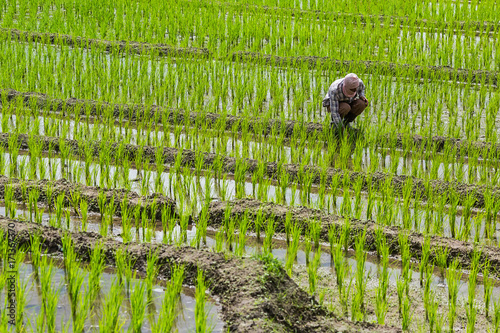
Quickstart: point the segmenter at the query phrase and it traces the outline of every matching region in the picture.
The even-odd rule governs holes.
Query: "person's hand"
[[[368,105],[368,101],[366,97],[364,96],[360,96],[360,99],[365,102],[366,105]]]

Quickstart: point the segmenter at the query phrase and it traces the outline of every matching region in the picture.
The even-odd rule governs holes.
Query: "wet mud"
[[[340,230],[345,222],[343,217],[335,215],[327,215],[319,210],[302,207],[293,208],[273,203],[266,203],[252,199],[239,199],[228,202],[212,202],[209,211],[210,215],[209,222],[210,226],[217,227],[224,225],[225,217],[225,212],[227,205],[231,206],[231,217],[236,218],[242,217],[245,212],[249,215],[249,221],[253,221],[261,208],[265,219],[274,219],[276,232],[285,232],[285,225],[286,215],[290,212],[292,223],[298,223],[304,230],[310,221],[321,221],[320,239],[328,243],[328,231],[332,226]],[[471,257],[474,251],[481,251],[480,263],[490,262],[492,269],[492,273],[496,278],[500,278],[500,248],[496,247],[482,246],[477,245],[472,242],[465,242],[446,237],[430,236],[430,243],[431,247],[430,258],[435,260],[437,251],[448,248],[447,264],[450,264],[454,259],[458,259],[463,269],[468,269],[471,265]],[[368,251],[376,251],[376,231],[379,227],[388,242],[391,254],[400,256],[399,235],[404,231],[398,227],[381,225],[369,220],[350,219],[350,227],[351,231],[349,241],[351,248],[354,244],[357,236],[366,229],[366,246]],[[419,260],[422,254],[422,247],[425,238],[423,234],[414,232],[408,232],[408,241],[412,258]],[[253,229],[254,225],[249,222],[249,227]]]
[[[456,32],[465,32],[470,29],[479,31],[490,31],[492,34],[499,23],[484,21],[462,21],[444,22],[435,20],[411,18],[406,16],[397,16],[377,15],[356,13],[336,12],[327,12],[318,10],[270,6],[263,6],[251,4],[237,4],[229,2],[204,2],[196,4],[206,7],[219,6],[238,8],[244,8],[256,12],[258,11],[266,13],[287,13],[294,17],[311,16],[317,19],[330,20],[334,20],[351,18],[353,23],[372,24],[377,20],[382,24],[387,24],[392,25],[396,24],[403,25],[412,25],[428,29],[433,29],[439,32],[451,29]]]
[[[145,273],[149,252],[154,251],[158,252],[159,278],[169,278],[172,265],[180,264],[185,266],[185,284],[196,286],[197,268],[204,270],[211,294],[220,298],[222,306],[222,317],[231,332],[388,332],[400,332],[400,329],[368,323],[355,323],[340,319],[321,306],[295,283],[282,268],[273,266],[269,261],[246,258],[226,258],[224,254],[215,253],[188,247],[178,247],[161,244],[141,243],[143,244],[128,244],[125,249],[130,258],[135,261],[134,268]],[[29,245],[31,236],[37,234],[41,236],[43,249],[50,253],[61,254],[63,230],[0,217],[0,229],[11,237],[15,238],[19,247]],[[89,232],[72,233],[75,250],[81,260],[87,261],[94,246],[98,243],[102,244],[107,264],[114,264],[116,250],[123,246],[119,241],[102,237],[98,234]]]
[[[207,57],[211,56],[209,50],[204,48],[189,48],[175,47],[164,44],[154,44],[141,42],[127,41],[112,41],[74,36],[64,34],[50,33],[44,33],[32,31],[23,31],[15,29],[10,29],[0,28],[0,33],[14,41],[43,43],[46,44],[63,45],[82,48],[103,50],[109,52],[116,50],[123,52],[139,54],[148,54],[152,52],[162,56],[186,56]]]
[[[211,169],[217,172],[233,173],[237,170],[245,170],[245,174],[257,172],[261,167],[266,177],[279,181],[281,173],[287,173],[290,181],[301,181],[308,173],[311,177],[312,184],[321,184],[322,180],[327,184],[331,184],[333,179],[338,177],[340,184],[348,184],[352,190],[357,182],[361,182],[362,190],[366,191],[370,189],[381,192],[390,184],[394,194],[403,195],[406,182],[410,182],[412,195],[419,193],[421,200],[426,201],[432,191],[432,197],[445,196],[449,199],[451,191],[455,193],[459,205],[463,205],[472,195],[476,199],[472,205],[476,208],[485,208],[485,196],[489,193],[495,201],[500,199],[500,187],[437,180],[425,180],[411,176],[400,176],[379,172],[368,173],[332,168],[322,169],[312,165],[301,166],[297,164],[283,164],[275,162],[260,161],[246,158],[240,159],[216,154],[183,149],[179,159],[180,166],[194,168],[196,163],[200,160],[202,169]],[[139,153],[145,161],[151,163],[156,163],[156,149],[163,149],[162,158],[163,163],[172,165],[176,163],[180,150],[172,147],[159,148],[152,146],[141,146],[128,144],[121,146],[117,143],[113,143],[98,141],[89,141],[84,143],[74,140],[40,136],[32,136],[35,141],[43,144],[43,150],[51,149],[57,152],[61,150],[61,145],[69,147],[76,156],[84,156],[85,144],[89,144],[94,156],[100,156],[101,151],[107,150],[112,158],[127,158],[133,162]],[[21,149],[29,149],[28,143],[30,139],[29,135],[21,134],[0,133],[0,144],[8,148],[10,140],[17,139]]]
[[[474,70],[444,66],[424,66],[409,64],[401,64],[377,61],[354,61],[333,59],[329,57],[307,56],[285,57],[263,54],[256,52],[238,51],[227,57],[234,61],[253,62],[275,66],[292,66],[302,68],[304,65],[311,69],[326,68],[332,68],[338,71],[349,71],[354,65],[360,71],[384,73],[388,75],[399,76],[402,72],[412,79],[416,77],[428,77],[429,73],[435,73],[432,79],[450,80],[478,84],[488,84],[497,86],[497,78],[500,73],[495,71]],[[154,52],[161,56],[185,56],[207,58],[211,56],[211,52],[207,49],[201,48],[178,48],[162,44],[154,44],[130,41],[109,41],[61,34],[43,33],[13,29],[2,29],[0,32],[14,41],[29,41],[48,44],[99,49],[109,52],[114,48],[124,52],[139,54],[147,54]]]
[[[353,68],[357,68],[358,71],[366,73],[383,73],[390,76],[401,76],[401,73],[405,73],[409,78],[421,78],[428,77],[429,73],[435,73],[433,79],[437,80],[456,81],[477,84],[487,84],[497,86],[499,73],[495,71],[475,70],[455,68],[448,66],[424,66],[409,64],[401,64],[377,61],[347,60],[342,61],[328,57],[310,56],[284,57],[272,55],[268,55],[255,52],[238,51],[231,56],[234,61],[257,62],[257,63],[278,66],[306,66],[310,69],[316,69],[333,68],[337,71],[344,72],[348,72]]]
[[[116,104],[92,100],[71,98],[67,99],[58,99],[38,92],[21,92],[11,89],[6,90],[0,90],[0,94],[5,101],[16,101],[21,100],[26,107],[36,106],[41,109],[47,109],[60,114],[71,117],[77,112],[81,115],[100,116],[104,113],[111,114],[116,120],[121,118],[133,121],[138,121],[142,119],[152,120],[156,123],[187,126],[198,126],[205,123],[209,128],[231,131],[236,127],[240,133],[244,130],[269,136],[282,134],[286,138],[290,138],[305,131],[308,137],[314,140],[328,140],[333,134],[328,124],[309,122],[300,122],[291,120],[271,119],[225,115],[208,112],[194,112],[181,109],[164,108],[159,106],[149,106],[138,104]],[[480,157],[493,154],[497,157],[500,152],[500,145],[482,141],[472,141],[441,136],[425,137],[417,135],[399,133],[394,137],[388,137],[380,138],[380,145],[396,143],[396,147],[407,149],[419,148],[423,146],[427,149],[434,149],[438,152],[443,151],[445,147],[456,148],[459,154],[466,156],[473,152],[479,152]]]
[[[44,204],[53,209],[55,200],[60,194],[64,194],[64,201],[63,203],[65,207],[72,207],[76,214],[80,216],[79,211],[74,205],[78,206],[81,199],[87,202],[89,212],[101,213],[99,206],[99,192],[105,196],[105,200],[107,207],[113,199],[114,200],[115,212],[115,216],[121,216],[121,203],[125,202],[129,208],[134,209],[139,206],[141,211],[146,211],[147,216],[155,216],[157,220],[161,219],[162,210],[165,208],[174,216],[176,216],[176,204],[174,200],[159,193],[154,193],[147,196],[141,196],[134,192],[123,189],[109,189],[83,185],[78,183],[73,183],[63,179],[53,181],[45,180],[22,180],[14,178],[10,178],[0,175],[0,198],[5,198],[5,187],[10,186],[13,190],[15,200],[27,203],[29,194],[33,190],[38,191],[39,195],[38,202]]]

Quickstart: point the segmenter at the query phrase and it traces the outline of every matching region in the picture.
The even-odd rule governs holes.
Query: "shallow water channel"
[[[256,159],[260,159],[263,152],[268,152],[276,142],[268,138],[264,141],[255,141],[252,137],[244,140],[240,137],[234,137],[230,132],[225,132],[220,138],[215,131],[209,129],[203,133],[202,141],[197,137],[186,133],[183,126],[178,127],[179,131],[172,126],[165,131],[164,126],[158,126],[156,134],[154,129],[136,128],[137,122],[131,122],[131,126],[127,130],[116,121],[111,131],[122,141],[132,144],[139,144],[138,137],[142,137],[141,142],[147,141],[156,146],[175,147],[182,147],[195,150],[201,142],[208,143],[206,152],[219,153],[236,158],[241,157]],[[479,158],[477,163],[472,168],[469,164],[469,159],[465,158],[461,161],[450,162],[436,161],[437,157],[444,157],[441,153],[428,159],[422,159],[414,152],[406,157],[400,156],[403,154],[400,150],[392,151],[382,148],[373,148],[371,152],[367,147],[360,150],[359,168],[364,171],[370,170],[372,163],[376,164],[377,168],[371,171],[389,172],[396,175],[408,175],[414,170],[418,170],[418,177],[424,178],[429,176],[432,169],[436,169],[433,177],[441,180],[445,179],[445,173],[455,178],[459,173],[463,183],[487,183],[489,178],[483,180],[481,175],[494,175],[500,168],[498,161],[489,161]],[[30,116],[31,123],[36,120],[40,125],[39,135],[60,136],[62,133],[63,122],[68,127],[65,139],[75,139],[75,130],[79,133],[78,137],[82,136],[96,140],[102,140],[105,132],[110,132],[109,125],[95,124],[93,117],[87,124],[83,120],[77,123],[73,120],[63,119],[58,115],[50,113],[50,117],[39,116],[35,118]],[[310,158],[313,153],[307,144],[302,147],[292,147],[285,141],[282,146],[282,151],[275,157],[285,163],[302,163],[304,158]],[[335,163],[334,167],[338,167],[344,164],[351,166],[358,161],[353,150],[347,163]],[[16,127],[16,115],[12,115],[9,120],[11,129]],[[321,159],[326,155],[323,147],[320,151],[314,152]],[[4,115],[0,114],[0,124]],[[439,163],[437,170],[435,163]],[[312,160],[308,164],[314,164]]]
[[[24,315],[28,324],[37,327],[37,321],[42,309],[42,299],[40,279],[34,277],[34,267],[30,260],[31,256],[27,255],[25,261],[21,264],[17,273],[20,280],[27,282],[26,297],[27,301]],[[56,328],[59,332],[64,326],[72,326],[72,308],[64,266],[62,259],[52,257],[50,261],[53,266],[52,288],[59,291],[56,312]],[[183,287],[177,307],[178,315],[175,322],[176,331],[188,333],[195,331],[195,316],[194,311],[196,303],[195,296],[195,288]],[[101,315],[101,305],[112,287],[113,281],[117,279],[115,270],[108,266],[101,276],[100,282],[101,290],[98,295],[90,315],[85,324],[86,332],[98,332]],[[142,328],[142,332],[151,332],[151,324],[148,318],[152,320],[157,320],[159,311],[161,308],[166,286],[165,281],[157,280],[152,292],[152,302],[147,306],[145,319]],[[123,323],[122,330],[127,331],[131,324],[131,305],[130,301],[131,293],[137,284],[141,283],[141,279],[132,279],[130,285],[130,293],[124,285],[122,292],[125,297],[119,315]],[[209,326],[213,327],[215,332],[223,332],[224,324],[219,315],[221,307],[218,301],[208,296],[205,310],[209,319]],[[2,289],[0,296],[1,301],[5,301],[5,293]],[[88,273],[82,285],[88,285]]]
[[[195,176],[193,170],[184,168],[182,175],[170,173],[168,169],[161,174],[161,192],[175,199],[182,213],[196,215],[202,207],[206,195],[210,195],[211,200],[230,200],[241,197],[253,197],[265,202],[270,201],[284,204],[295,207],[302,206],[320,209],[328,214],[334,214],[354,216],[363,219],[367,219],[368,198],[366,193],[362,193],[357,207],[354,193],[349,193],[351,205],[344,205],[345,192],[337,191],[334,195],[328,190],[323,198],[319,193],[317,186],[312,186],[311,193],[307,196],[301,186],[290,184],[283,190],[277,182],[267,179],[260,183],[253,185],[251,179],[246,179],[243,186],[237,186],[232,175],[225,175],[222,179],[208,178],[201,174],[199,178]],[[443,206],[443,213],[439,216],[437,202],[430,206],[424,203],[410,204],[406,218],[404,214],[405,208],[402,201],[397,198],[384,199],[380,197],[374,197],[372,220],[382,224],[402,226],[405,218],[409,219],[411,230],[422,232],[428,227],[429,233],[451,237],[450,216],[447,211],[448,206]],[[42,161],[50,174],[50,179],[56,180],[63,178],[67,178],[71,181],[85,184],[84,169],[86,164],[79,160],[70,160],[62,171],[60,157],[43,157]],[[137,169],[130,167],[128,171],[128,180],[131,190],[144,195],[159,191],[155,185],[158,172],[154,170],[138,173]],[[469,232],[469,239],[475,239],[485,244],[498,245],[500,237],[500,230],[494,230],[491,240],[485,237],[485,218],[481,210],[473,209],[467,225],[471,225]],[[127,172],[121,167],[110,165],[110,180],[118,173],[117,187],[124,187],[123,180]],[[100,166],[96,163],[90,163],[91,185],[96,186],[100,184],[101,175]],[[459,207],[455,219],[455,226],[458,236],[464,229],[464,218],[461,212],[463,207]],[[20,169],[23,164],[25,171],[30,157],[26,155],[19,155],[17,161]],[[6,170],[9,170],[10,154],[3,154],[6,162]],[[103,187],[114,188],[114,184],[105,182]],[[44,176],[49,178],[49,173]],[[418,208],[416,213],[414,207]]]
[[[378,277],[381,271],[381,267],[378,257],[373,253],[368,253],[364,267],[365,277],[377,285]],[[254,233],[247,233],[244,256],[251,256],[262,253],[262,241],[264,234],[259,242]],[[273,241],[272,254],[284,264],[287,256],[287,246],[283,235],[277,234]],[[320,267],[330,272],[332,280],[336,277],[329,250],[329,244],[321,243]],[[446,278],[441,268],[436,266],[432,277],[431,288],[446,294],[448,291]],[[401,274],[401,260],[397,257],[390,257],[389,264],[389,278],[391,284],[395,284],[397,279]],[[164,238],[164,234],[161,227],[147,230],[151,243],[165,243],[169,240]],[[460,299],[466,301],[468,296],[468,272],[464,270],[458,293]],[[88,219],[87,231],[100,232],[100,214],[91,213]],[[412,279],[410,285],[413,290],[420,290],[418,263],[411,262]],[[354,281],[357,263],[354,251],[349,249],[346,256],[352,277]],[[306,266],[306,255],[304,251],[304,241],[301,240],[294,265]],[[113,232],[108,234],[113,238],[121,241],[122,226],[120,218],[114,218]],[[215,250],[216,244],[216,230],[209,228],[207,232],[207,239],[206,248]],[[179,244],[181,233],[180,225],[176,225],[171,234],[166,233],[167,237],[171,239],[173,243]],[[187,231],[187,239],[186,244],[194,245],[196,234],[196,225],[190,225]],[[72,213],[69,230],[77,231],[81,230],[81,219]],[[482,276],[479,276],[475,293],[477,300],[483,300],[484,292],[484,287],[482,283]],[[494,301],[500,297],[500,280],[494,280],[492,295]],[[137,231],[138,239],[136,237],[136,230],[133,226],[131,232],[133,240],[141,242],[147,236],[143,235],[142,229]],[[29,212],[24,209],[18,209],[17,214],[29,219]],[[51,215],[43,213],[42,225],[48,225]],[[5,208],[0,206],[0,215],[5,215]],[[223,249],[229,250],[226,240],[224,239]],[[231,248],[236,249],[237,234]],[[314,254],[314,245],[310,255],[311,261]]]

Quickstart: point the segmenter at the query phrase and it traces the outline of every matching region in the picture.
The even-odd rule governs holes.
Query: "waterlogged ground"
[[[412,279],[409,292],[411,309],[410,311],[411,321],[409,332],[430,332],[429,325],[425,318],[425,312],[423,300],[423,290],[420,286],[418,279],[418,272],[413,271]],[[318,271],[318,287],[319,293],[324,293],[324,305],[341,316],[342,312],[336,281],[335,273],[331,268],[320,267]],[[445,333],[449,329],[448,322],[448,292],[445,279],[435,275],[432,288],[439,303],[438,314],[440,318],[439,325]],[[378,276],[378,268],[367,273],[367,286],[365,300],[367,311],[366,322],[377,322],[375,310],[377,288],[379,283]],[[387,296],[389,306],[385,324],[399,327],[401,323],[401,318],[398,312],[398,301],[396,281],[392,271]],[[467,296],[464,291],[467,287],[467,282],[463,279],[460,284],[460,290],[457,303],[457,315],[454,326],[454,332],[466,332],[467,320]],[[475,299],[477,312],[475,327],[475,332],[486,332],[492,328],[491,319],[485,317],[485,306],[482,286],[477,286]],[[292,277],[306,291],[309,287],[307,268],[302,265],[295,265]],[[496,301],[500,295],[498,286],[494,290],[493,300]],[[490,317],[493,311],[493,304],[490,304]],[[351,293],[354,297],[354,286]]]
[[[132,241],[141,242],[146,241],[154,243],[162,243],[171,242],[175,244],[179,243],[181,232],[180,226],[176,224],[171,234],[166,232],[167,240],[160,225],[153,229],[146,229],[145,235],[142,229],[136,230],[133,226],[131,231]],[[326,285],[335,283],[335,272],[329,249],[329,244],[320,243],[321,247],[320,267],[321,273],[321,280],[331,280],[330,282],[324,281]],[[364,266],[365,276],[374,288],[378,285],[378,276],[381,270],[380,262],[375,253],[369,253]],[[284,234],[276,233],[273,242],[272,254],[285,265],[287,255],[287,247]],[[262,253],[262,242],[264,233],[259,241],[254,232],[248,232],[245,243],[245,256],[251,256]],[[300,273],[306,274],[304,283],[308,283],[306,268],[306,255],[304,247],[304,242],[302,238],[294,265],[295,272],[293,278],[301,278]],[[431,283],[431,288],[447,297],[448,288],[445,276],[441,268],[436,266],[434,272]],[[390,257],[389,268],[389,281],[394,288],[397,279],[401,274],[401,257]],[[90,213],[86,231],[100,233],[101,227],[100,214]],[[411,263],[412,278],[411,287],[414,292],[422,292],[419,282],[419,274],[418,263]],[[464,271],[458,293],[460,299],[465,305],[468,295],[468,273]],[[479,308],[484,310],[484,300],[482,304],[484,289],[481,276],[479,276],[475,293]],[[214,251],[216,246],[216,234],[217,230],[210,228],[207,231],[207,237],[205,247]],[[347,253],[347,261],[354,280],[357,263],[354,252],[350,249]],[[114,239],[121,240],[122,232],[121,219],[115,217],[112,235]],[[187,232],[187,243],[195,247],[196,225],[189,225]],[[69,230],[76,231],[81,230],[81,219],[72,213]],[[495,280],[492,295],[493,300],[500,298],[500,281]],[[53,214],[44,213],[42,223],[44,225],[50,225],[50,220],[54,218]],[[21,207],[18,211],[18,218],[29,218],[29,212]],[[232,249],[236,249],[239,235],[236,230],[235,240],[232,244]],[[225,240],[221,248],[229,250],[229,245]],[[0,206],[0,215],[5,216],[5,208]],[[312,261],[314,254],[314,245],[309,256]],[[67,224],[64,220],[63,225]]]
[[[203,204],[205,195],[209,194],[212,200],[230,200],[240,197],[256,197],[264,201],[280,202],[293,207],[304,206],[321,209],[326,213],[338,213],[343,209],[348,209],[344,205],[345,192],[339,190],[333,195],[328,191],[326,196],[322,199],[316,186],[311,186],[311,192],[308,197],[303,195],[303,187],[291,184],[285,188],[284,192],[277,182],[266,179],[254,186],[251,179],[247,178],[242,188],[238,192],[234,176],[228,175],[220,179],[212,177],[208,178],[202,175],[195,177],[193,170],[184,168],[184,175],[171,174],[168,169],[161,174],[163,192],[178,202],[184,211],[191,211],[192,215],[197,215]],[[436,234],[451,237],[451,226],[448,211],[449,205],[443,206],[444,210],[441,217],[437,213],[439,206],[436,202],[431,205],[418,203],[416,212],[413,203],[408,210],[408,217],[411,221],[412,230],[423,232],[426,227],[426,219],[430,219],[433,223],[429,231]],[[85,162],[78,160],[69,160],[65,168],[61,168],[61,160],[57,157],[45,157],[41,160],[47,164],[51,174],[50,178],[55,180],[63,178],[80,183],[87,183],[82,172],[79,176],[70,173],[74,166],[84,170]],[[133,166],[128,171],[128,178],[131,190],[140,194],[156,192],[155,184],[158,173],[154,170],[139,173]],[[388,219],[384,211],[386,205],[384,199],[380,197],[375,197],[373,213],[370,219],[376,222],[387,223],[394,225],[402,225],[404,217],[402,212],[405,208],[401,200],[395,199],[391,204],[394,208],[392,219]],[[481,210],[472,209],[471,214],[474,224],[471,228],[469,239],[475,239],[486,245],[497,245],[500,241],[500,228],[494,231],[491,239],[485,238],[485,218]],[[100,166],[96,163],[91,163],[90,167],[91,179],[91,185],[98,186],[100,177]],[[360,214],[357,218],[366,219],[366,211],[368,200],[366,193],[361,193],[360,202]],[[464,226],[464,219],[462,215],[462,207],[458,206],[458,210],[455,219],[455,225],[458,235]],[[115,173],[119,173],[119,177],[127,177],[123,168],[110,165],[110,179],[114,178]],[[23,152],[17,158],[19,169],[24,165],[25,171],[30,157]],[[351,203],[350,211],[355,213],[355,194],[349,191]],[[5,152],[6,170],[9,170],[10,155]],[[435,230],[434,226],[438,225],[435,220],[442,218],[441,228]],[[474,225],[478,221],[479,229]],[[432,214],[428,216],[427,209]]]
[[[100,140],[109,135],[103,133],[116,133],[111,135],[131,144],[137,145],[146,142],[151,142],[151,145],[158,143],[166,147],[182,147],[195,150],[199,143],[198,137],[183,127],[179,127],[172,132],[172,128],[166,129],[162,126],[146,129],[137,127],[135,122],[129,123],[130,128],[124,129],[117,120],[111,130],[109,125],[94,124],[95,117],[85,123],[61,118],[55,114],[50,117],[39,116],[35,118],[30,116],[30,123],[36,120],[40,125],[39,135],[61,136],[63,132],[62,128],[67,127],[64,138],[71,139],[82,136],[96,140]],[[371,165],[375,163],[377,167],[374,171],[389,172],[398,175],[408,175],[413,169],[418,170],[418,177],[424,178],[430,176],[431,170],[435,169],[434,163],[440,163],[435,172],[435,179],[444,179],[445,171],[454,175],[460,172],[462,176],[462,182],[469,183],[485,182],[481,177],[484,173],[493,174],[499,169],[499,161],[489,161],[487,167],[483,158],[478,158],[479,164],[471,168],[467,157],[463,161],[449,162],[436,161],[437,156],[442,158],[442,154],[424,159],[418,157],[416,152],[411,153],[405,152],[403,157],[400,150],[391,151],[383,148],[372,148],[370,152],[366,147],[360,150],[361,159],[356,162],[361,169],[365,171],[371,169]],[[241,137],[235,137],[232,133],[226,132],[222,136],[216,131],[207,129],[203,134],[202,144],[208,143],[206,152],[222,152],[228,156],[235,157],[244,157],[254,159],[261,159],[263,148],[269,150],[270,146],[275,145],[275,140],[269,139],[262,141],[247,138],[243,141]],[[304,162],[297,157],[311,156],[312,151],[307,144],[299,149],[300,154],[298,155],[296,145],[292,148],[288,142],[284,142],[282,151],[279,155],[279,159],[286,163]],[[10,115],[8,128],[15,128],[18,124],[16,115]],[[353,165],[355,157],[351,153],[351,159],[346,163],[335,163],[331,167],[340,167],[344,164]],[[325,157],[325,146],[314,154],[321,158]],[[0,123],[3,123],[5,115],[0,114]],[[313,160],[309,164],[314,165]]]
[[[27,255],[25,262],[21,263],[18,273],[19,279],[26,282],[27,300],[25,311],[26,324],[36,328],[36,323],[42,310],[42,300],[40,280],[34,277],[34,267]],[[71,326],[72,319],[71,310],[71,302],[67,288],[66,275],[62,259],[53,258],[49,261],[55,266],[52,282],[52,288],[59,291],[56,315],[56,328],[59,332],[63,326]],[[183,287],[177,307],[178,315],[175,322],[175,328],[180,333],[189,333],[195,331],[195,315],[194,311],[196,303],[195,296],[195,288]],[[86,332],[99,332],[99,321],[102,317],[100,307],[117,276],[113,268],[107,268],[103,273],[100,280],[101,290],[94,303],[94,308],[86,322]],[[166,285],[164,281],[158,280],[153,288],[152,301],[147,307],[145,319],[141,332],[151,332],[151,325],[149,319],[156,320],[164,297]],[[130,328],[131,320],[131,314],[130,293],[137,284],[141,283],[141,279],[132,279],[129,292],[124,285],[122,292],[124,296],[124,300],[120,310],[120,319],[123,323],[122,329],[126,331]],[[213,298],[207,297],[206,311],[209,319],[209,323],[214,332],[223,332],[224,324],[220,318],[220,304]],[[5,290],[1,290],[0,299],[2,305],[5,300]],[[88,274],[83,284],[88,284]],[[147,298],[146,293],[143,298]]]

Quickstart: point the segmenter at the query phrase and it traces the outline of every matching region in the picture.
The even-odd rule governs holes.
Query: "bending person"
[[[331,115],[331,125],[339,128],[350,127],[350,123],[354,121],[356,117],[362,113],[368,105],[368,101],[365,95],[365,86],[362,80],[354,73],[350,73],[343,78],[337,80],[332,83],[323,101],[323,105]]]

